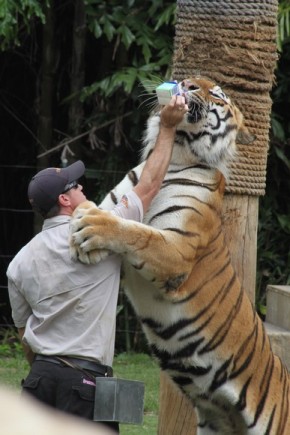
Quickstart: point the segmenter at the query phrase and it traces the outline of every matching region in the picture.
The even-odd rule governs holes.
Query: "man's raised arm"
[[[142,201],[144,212],[146,212],[154,196],[158,193],[170,162],[176,129],[176,127],[182,120],[184,115],[188,109],[183,96],[178,96],[174,95],[169,104],[162,109],[160,119],[160,129],[154,149],[148,158],[145,165],[138,184],[133,189]]]

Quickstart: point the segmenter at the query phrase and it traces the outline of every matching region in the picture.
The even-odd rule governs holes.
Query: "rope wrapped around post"
[[[173,71],[173,78],[178,80],[198,74],[208,77],[218,83],[244,114],[247,126],[251,132],[257,136],[253,146],[239,145],[239,161],[232,165],[231,177],[227,185],[226,191],[232,193],[254,195],[261,195],[265,194],[267,155],[269,143],[269,134],[271,103],[270,92],[272,87],[277,57],[276,44],[277,11],[278,5],[277,0],[252,0],[248,1],[232,0],[177,0],[177,11],[176,34],[174,44]]]

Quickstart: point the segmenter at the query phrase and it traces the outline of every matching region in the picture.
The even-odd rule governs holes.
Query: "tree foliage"
[[[279,5],[278,19],[277,38],[277,47],[280,52],[282,52],[283,48],[283,44],[286,39],[289,38],[290,34],[290,5],[289,0],[280,0]]]
[[[41,27],[48,25],[45,13],[46,7],[54,10],[55,22],[53,31],[59,37],[55,55],[56,62],[53,74],[55,92],[52,125],[53,133],[42,132],[41,137],[52,138],[49,148],[38,139],[38,155],[47,155],[56,145],[57,154],[49,154],[52,160],[59,156],[59,149],[63,150],[60,161],[67,162],[76,158],[72,143],[74,138],[67,135],[72,133],[67,120],[70,108],[77,98],[83,105],[83,117],[74,122],[80,127],[77,134],[82,133],[82,140],[78,140],[77,157],[90,161],[89,167],[101,169],[105,171],[115,162],[115,168],[126,170],[129,165],[137,161],[139,153],[132,154],[129,150],[139,149],[145,121],[152,106],[150,99],[154,86],[170,76],[175,16],[175,2],[166,0],[123,0],[112,0],[108,2],[101,0],[84,0],[86,17],[85,76],[85,86],[79,89],[69,85],[72,77],[71,52],[73,48],[70,43],[75,2],[71,0],[60,4],[52,0],[32,0],[10,1],[0,0],[0,16],[6,17],[0,26],[0,33],[3,37],[1,46],[2,50],[13,49],[22,44],[24,55],[30,56],[32,46],[37,48],[36,57],[40,57],[42,40]],[[36,73],[37,94],[36,98],[39,102],[46,89],[41,88],[41,63],[33,64],[34,60],[28,57],[27,62]],[[120,158],[112,157],[112,150]],[[35,119],[39,118],[39,113],[35,113]],[[105,182],[104,189],[109,187]]]
[[[172,27],[174,23],[175,11],[175,2],[153,1],[144,2],[137,0],[127,0],[121,6],[118,0],[107,2],[100,0],[86,0],[89,22],[88,27],[97,39],[104,37],[113,45],[113,60],[116,56],[116,53],[121,44],[126,49],[128,62],[123,65],[121,69],[114,72],[101,80],[85,88],[82,93],[82,99],[98,91],[105,97],[109,97],[122,87],[127,96],[133,91],[136,84],[141,83],[146,87],[146,80],[156,81],[156,75],[162,73],[168,76],[172,53]],[[163,25],[171,27],[171,31],[167,33],[162,30]]]
[[[14,46],[20,45],[21,41],[21,38],[25,32],[30,32],[33,21],[36,18],[40,20],[44,25],[45,21],[45,16],[42,8],[49,5],[49,0],[40,1],[38,0],[0,0],[0,49],[4,50]]]

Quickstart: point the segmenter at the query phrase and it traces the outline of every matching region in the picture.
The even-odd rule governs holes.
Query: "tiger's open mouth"
[[[205,105],[203,101],[199,101],[194,99],[189,95],[187,99],[189,100],[187,102],[189,109],[187,113],[187,121],[190,123],[196,123],[207,117],[208,109]]]
[[[187,114],[187,118],[188,122],[193,123],[195,123],[201,120],[202,118],[201,108],[200,105],[195,102],[190,102],[189,105],[189,110]]]

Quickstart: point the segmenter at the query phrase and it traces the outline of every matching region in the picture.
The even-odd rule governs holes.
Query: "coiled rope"
[[[268,153],[271,104],[270,92],[273,86],[274,74],[277,59],[276,38],[278,0],[256,0],[252,1],[234,0],[207,0],[177,0],[177,13],[176,32],[174,44],[173,69],[173,78],[179,80],[198,74],[208,77],[219,84],[244,114],[246,127],[256,136],[255,143],[248,145],[239,145],[239,161],[232,164],[230,180],[227,185],[227,192],[240,194],[261,195],[265,194],[267,158]]]

